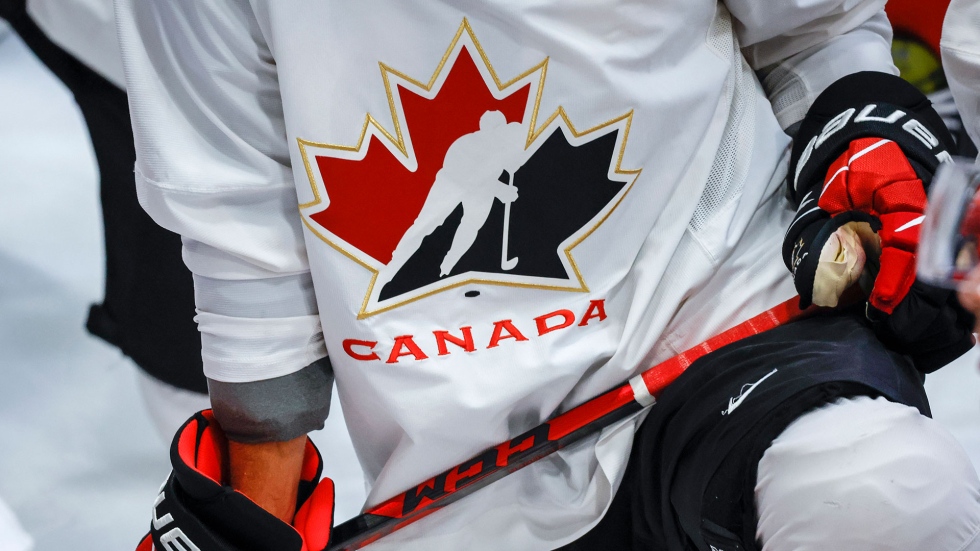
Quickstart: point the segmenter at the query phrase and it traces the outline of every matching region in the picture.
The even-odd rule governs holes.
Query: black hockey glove
[[[221,483],[222,466],[226,459],[227,441],[208,409],[195,415],[178,431],[171,448],[171,459],[174,469],[154,502],[150,532],[137,547],[137,551],[194,550],[205,551],[321,551],[328,546],[333,521],[334,489],[332,481],[328,478],[321,480],[322,462],[316,447],[308,439],[298,494],[297,512],[292,526],[281,521],[240,493]]]
[[[833,308],[847,289],[858,282],[868,297],[866,313],[880,339],[894,349],[911,356],[918,369],[928,374],[966,352],[973,345],[971,316],[959,306],[954,293],[915,281],[916,253],[928,186],[940,163],[949,159],[952,138],[926,96],[901,79],[885,73],[865,72],[841,78],[818,97],[800,126],[792,152],[788,182],[788,196],[799,209],[783,241],[783,259],[793,275],[803,308],[811,303]]]

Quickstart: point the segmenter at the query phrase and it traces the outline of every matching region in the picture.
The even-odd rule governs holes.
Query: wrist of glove
[[[916,282],[916,252],[927,199],[927,187],[940,163],[948,160],[952,139],[928,100],[913,87],[897,77],[882,73],[860,73],[840,79],[818,98],[799,128],[791,160],[787,195],[799,208],[783,242],[783,257],[801,297],[801,305],[836,306],[846,291],[858,285],[867,297],[866,314],[882,341],[896,350],[909,354],[921,371],[932,372],[972,347],[969,317],[950,292]]]
[[[322,461],[316,447],[308,439],[298,492],[297,511],[292,525],[283,522],[254,503],[246,496],[223,484],[223,466],[227,464],[227,442],[209,409],[195,415],[178,431],[171,448],[171,459],[174,469],[161,489],[154,503],[150,532],[140,543],[137,551],[188,549],[203,551],[323,551],[329,543],[333,519],[334,489],[330,478],[321,479]]]

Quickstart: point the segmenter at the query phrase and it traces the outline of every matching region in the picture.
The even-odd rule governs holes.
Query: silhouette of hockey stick
[[[656,397],[697,359],[724,346],[803,317],[816,310],[814,306],[802,311],[798,307],[800,297],[794,297],[707,340],[702,343],[635,376],[621,386],[598,396],[508,441],[488,449],[468,460],[372,508],[366,512],[333,528],[329,551],[350,551],[359,549],[442,508],[459,499],[572,443],[597,432],[613,423],[656,403]]]
[[[503,234],[501,260],[501,269],[507,271],[513,269],[518,263],[518,257],[508,258],[509,227],[511,206],[512,202],[504,202],[504,209]],[[508,185],[513,186],[513,177],[511,173],[507,171],[508,179]]]

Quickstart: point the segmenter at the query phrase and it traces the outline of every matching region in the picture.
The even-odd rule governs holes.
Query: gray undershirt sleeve
[[[239,383],[229,383],[208,379],[209,392],[215,416],[228,438],[236,442],[255,443],[289,440],[323,428],[329,410],[334,374],[328,357],[325,357],[292,374],[262,381]]]
[[[284,375],[248,378],[238,378],[234,359],[226,361],[228,369],[206,371],[210,397],[215,417],[228,437],[236,442],[257,443],[289,440],[322,428],[329,410],[334,374],[329,358],[324,356],[308,365]],[[283,320],[315,318],[318,314],[309,272],[257,280],[222,280],[195,275],[195,299],[199,311],[241,320]],[[255,343],[259,335],[233,343],[234,350],[239,351],[254,345],[260,354],[265,345]],[[300,341],[308,341],[310,337],[299,335]]]

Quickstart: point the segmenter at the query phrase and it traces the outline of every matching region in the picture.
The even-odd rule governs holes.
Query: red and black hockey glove
[[[783,241],[783,259],[793,275],[803,308],[811,303],[833,308],[846,290],[857,282],[868,296],[866,312],[882,342],[911,356],[919,370],[930,373],[966,352],[972,345],[972,321],[951,292],[916,281],[916,254],[930,180],[941,163],[949,159],[952,138],[926,96],[900,78],[883,73],[863,72],[840,79],[819,96],[799,128],[790,163],[788,194],[799,209]]]
[[[321,551],[328,546],[333,521],[334,487],[330,478],[321,479],[322,463],[319,453],[311,441],[307,440],[295,518],[292,526],[283,522],[257,505],[245,496],[222,483],[222,465],[226,463],[227,442],[209,409],[195,415],[178,431],[171,449],[171,459],[174,469],[154,502],[150,532],[139,544],[137,551],[199,550],[204,551]]]

